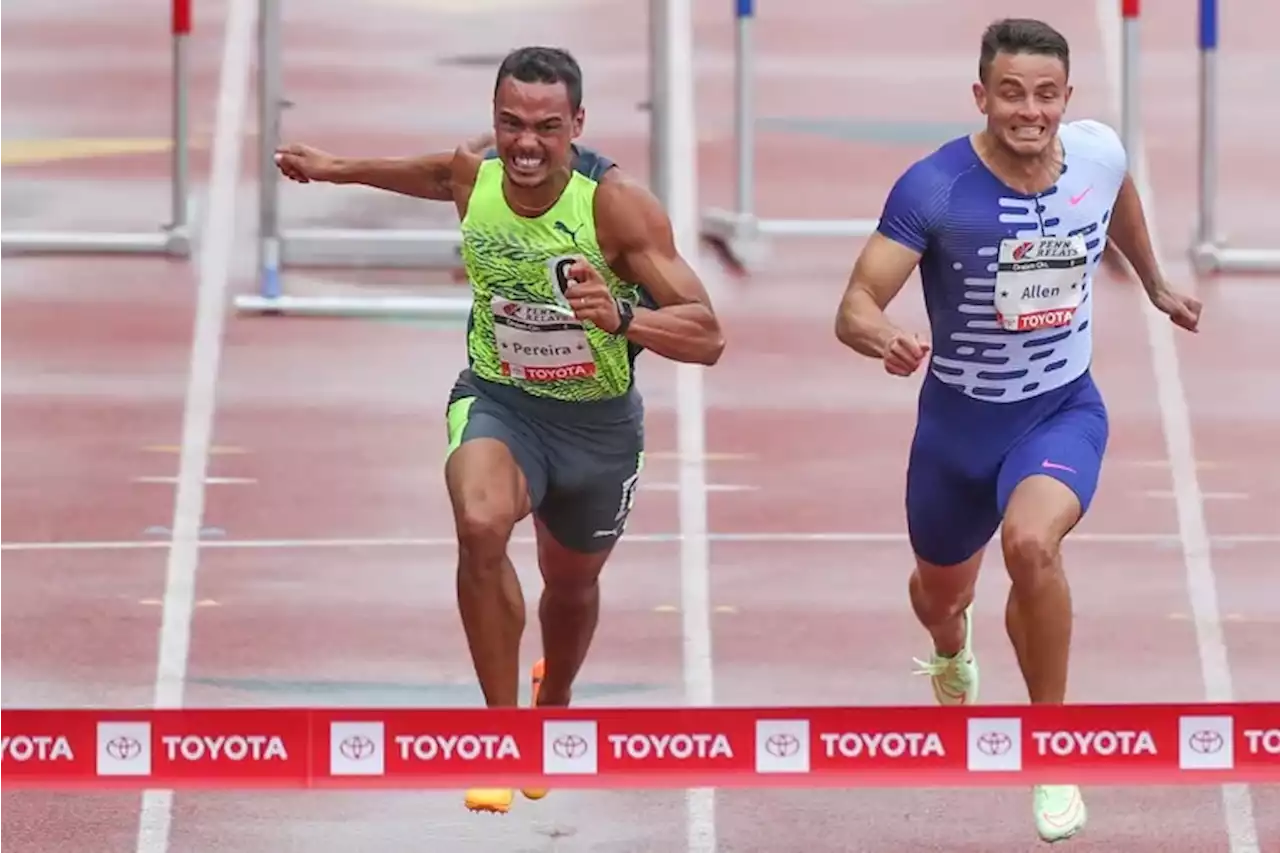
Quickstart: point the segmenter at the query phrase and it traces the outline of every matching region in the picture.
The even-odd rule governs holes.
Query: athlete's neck
[[[535,218],[544,214],[559,200],[569,182],[570,174],[568,169],[554,172],[541,184],[535,187],[523,187],[513,184],[505,176],[502,185],[504,198],[513,212],[522,217]]]
[[[1029,157],[1021,156],[1010,151],[991,136],[988,131],[984,130],[977,133],[973,138],[974,147],[979,157],[996,176],[1010,187],[1020,192],[1031,194],[1043,192],[1055,184],[1061,173],[1062,157],[1060,141],[1056,136],[1050,145],[1041,154]]]

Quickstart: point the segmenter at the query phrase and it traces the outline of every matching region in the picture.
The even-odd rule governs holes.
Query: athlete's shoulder
[[[964,135],[950,139],[917,162],[921,164],[927,164],[943,173],[960,174],[973,168],[979,161],[970,136]]]
[[[600,183],[607,177],[616,177],[619,169],[615,161],[591,148],[575,144],[572,148],[572,164],[574,171],[594,182]]]
[[[878,228],[880,233],[918,252],[924,251],[934,230],[944,222],[954,188],[958,180],[972,169],[977,160],[968,137],[959,137],[946,143],[911,164],[896,180],[887,197]]]
[[[951,140],[911,164],[899,177],[893,191],[918,204],[937,204],[950,195],[958,179],[974,169],[980,163],[967,136]]]
[[[1059,132],[1067,157],[1071,159],[1080,158],[1094,163],[1121,176],[1127,171],[1128,165],[1127,153],[1123,141],[1113,127],[1104,122],[1093,119],[1082,119],[1060,125]]]
[[[637,248],[650,245],[671,233],[671,224],[665,207],[650,188],[617,166],[612,165],[599,180],[593,199],[597,231],[605,243],[622,248]]]

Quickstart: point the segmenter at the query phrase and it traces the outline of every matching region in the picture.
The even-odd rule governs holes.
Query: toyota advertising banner
[[[457,788],[487,784],[562,787],[794,787],[915,785],[981,786],[1025,783],[1067,777],[1094,784],[1180,784],[1280,781],[1280,704],[1100,705],[962,708],[604,709],[405,710],[401,709],[253,709],[158,711],[4,710],[1,718],[4,787],[170,787],[174,788],[317,787]]]

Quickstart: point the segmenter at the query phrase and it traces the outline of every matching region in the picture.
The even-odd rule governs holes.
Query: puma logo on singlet
[[[583,227],[580,225],[572,230],[562,221],[557,220],[554,225],[555,230],[567,234],[575,246],[577,246],[576,233]]]

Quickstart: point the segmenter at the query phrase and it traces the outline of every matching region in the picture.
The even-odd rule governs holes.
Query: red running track
[[[287,321],[230,317],[225,330],[209,476],[203,524],[211,528],[199,564],[185,696],[188,705],[476,705],[478,700],[453,604],[451,532],[439,473],[444,395],[464,356],[458,331],[370,321]],[[901,483],[917,380],[897,381],[838,347],[828,330],[856,243],[784,242],[749,280],[713,282],[731,344],[723,362],[705,375],[711,595],[714,700],[728,704],[928,704],[928,686],[910,675],[911,659],[928,648],[906,605]],[[1178,0],[1145,21],[1144,107],[1153,206],[1169,275],[1206,301],[1204,332],[1176,338],[1176,366],[1154,358],[1136,285],[1115,280],[1102,287],[1096,373],[1110,404],[1114,434],[1100,497],[1069,549],[1078,620],[1071,697],[1077,701],[1175,701],[1205,696],[1191,593],[1164,430],[1180,421],[1157,391],[1185,397],[1227,655],[1238,700],[1277,700],[1269,661],[1280,591],[1266,560],[1280,533],[1263,508],[1276,502],[1277,410],[1266,355],[1277,280],[1192,280],[1183,259],[1194,207],[1194,2]],[[135,479],[176,475],[194,306],[194,266],[153,260],[6,259],[4,367],[4,649],[4,707],[149,705],[154,687],[168,539],[174,485]],[[601,0],[590,17],[572,3],[539,4],[537,19],[504,11],[458,15],[393,0],[358,18],[331,0],[287,11],[287,135],[344,151],[401,152],[448,146],[485,123],[493,63],[438,63],[444,57],[497,55],[516,42],[552,41],[573,47],[587,68],[588,141],[645,174],[644,4]],[[711,814],[679,792],[559,792],[500,819],[469,816],[456,794],[180,794],[173,802],[168,846],[139,846],[137,796],[4,793],[3,833],[13,851],[330,851],[429,844],[432,850],[703,851]],[[980,29],[1003,10],[996,4],[794,2],[764,9],[758,23],[760,116],[868,123],[973,124],[968,88]],[[134,1],[106,13],[78,0],[74,27],[31,2],[6,15],[7,136],[163,136],[166,43],[153,11]],[[652,462],[631,533],[607,574],[604,621],[580,691],[583,704],[658,705],[684,701],[674,370],[652,357],[641,360]],[[718,792],[713,813],[717,851],[1021,851],[1035,846],[1026,791],[896,791]],[[893,175],[938,140],[845,140],[767,129],[760,134],[759,207],[770,216],[874,216]],[[163,217],[162,153],[7,167],[6,228],[117,222],[148,227]],[[1091,825],[1072,850],[1232,852],[1219,789],[1090,789]],[[707,205],[731,202],[731,23],[728,4],[701,4],[697,27],[702,196]],[[1226,63],[1223,210],[1231,232],[1262,243],[1258,169],[1270,120],[1244,110],[1259,74]],[[287,188],[285,215],[306,224],[448,223],[448,212],[346,188]],[[1055,21],[1073,41],[1074,113],[1114,119],[1094,8],[1036,2],[1018,11]],[[995,554],[982,581],[977,628],[987,702],[1024,699],[1001,620],[1006,583]],[[221,45],[222,8],[200,9],[195,40],[195,125],[211,126]],[[251,290],[252,169],[246,148],[232,290]],[[1280,851],[1280,791],[1252,788],[1252,824],[1262,851]],[[292,274],[292,289],[392,286],[420,275]],[[1227,52],[1264,64],[1262,29],[1230,17],[1222,30]],[[923,329],[920,299],[909,291],[893,313]],[[532,599],[536,574],[525,542],[515,556]]]

